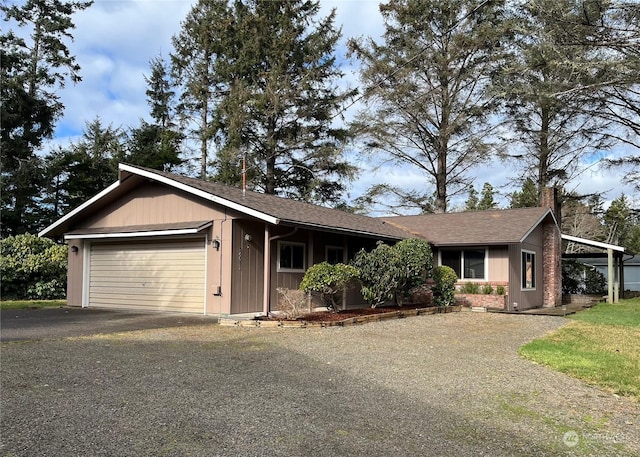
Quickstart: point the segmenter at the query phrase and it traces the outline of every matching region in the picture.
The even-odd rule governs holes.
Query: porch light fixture
[[[245,234],[244,238],[247,242],[251,242],[252,240],[252,235],[247,233],[248,234]]]
[[[215,239],[213,240],[212,241],[212,247],[217,250],[219,250],[221,245],[221,244],[220,240],[216,239]]]
[[[79,250],[78,246],[74,245],[73,246],[72,244],[71,249],[72,252],[77,254]]]

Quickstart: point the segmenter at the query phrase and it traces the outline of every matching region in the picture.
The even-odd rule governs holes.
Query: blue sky
[[[149,109],[145,97],[146,84],[143,76],[149,75],[149,61],[159,55],[168,56],[172,50],[171,37],[179,32],[181,22],[196,1],[190,0],[96,0],[91,7],[75,15],[76,28],[73,32],[75,40],[68,45],[81,67],[82,82],[76,85],[69,84],[60,93],[66,109],[58,124],[54,143],[65,145],[77,138],[81,134],[86,122],[100,117],[104,125],[126,128],[138,125],[140,118],[148,118]],[[380,36],[383,31],[382,19],[378,10],[378,0],[321,0],[321,13],[324,17],[335,6],[337,13],[337,23],[343,29],[343,42],[352,37],[363,36]],[[362,160],[359,164],[365,169],[349,191],[349,198],[359,197],[369,185],[383,182],[424,190],[424,177],[413,170],[387,166],[375,172]],[[614,199],[622,192],[634,196],[631,187],[620,184],[622,172],[617,170],[605,170],[596,164],[583,173],[569,188],[582,193],[605,192],[606,200]],[[509,178],[516,172],[512,165],[495,161],[473,170],[472,175],[476,189],[480,190],[485,181],[490,181],[499,193],[506,194],[514,190],[509,184]],[[343,45],[338,51],[339,61],[344,62],[345,85],[357,86],[357,76],[352,64],[344,59],[345,51]],[[354,105],[345,115],[349,119],[358,111],[358,105]],[[632,152],[618,149],[615,154],[627,154]],[[501,204],[506,205],[506,199]]]

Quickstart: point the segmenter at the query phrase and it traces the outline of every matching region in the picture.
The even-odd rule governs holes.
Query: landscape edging
[[[415,316],[442,313],[460,312],[462,306],[458,305],[446,307],[435,307],[419,308],[408,310],[402,310],[347,318],[339,321],[323,321],[319,322],[299,320],[281,320],[247,319],[236,319],[228,317],[219,319],[219,324],[225,326],[248,327],[275,328],[321,328],[338,326],[342,327],[347,326],[392,319],[397,319]]]

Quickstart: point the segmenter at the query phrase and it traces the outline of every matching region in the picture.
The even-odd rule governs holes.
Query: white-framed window
[[[326,246],[325,251],[325,258],[328,263],[334,265],[340,263],[344,263],[344,248],[335,246]]]
[[[306,254],[305,243],[278,241],[278,272],[305,272],[306,258]]]
[[[466,249],[443,249],[439,251],[440,265],[450,266],[453,269],[460,280],[473,280],[488,281],[488,252],[487,248],[468,248]]]
[[[523,290],[536,290],[536,253],[531,251],[521,250],[521,286]]]

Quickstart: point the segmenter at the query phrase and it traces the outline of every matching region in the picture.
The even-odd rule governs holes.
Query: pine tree
[[[171,55],[171,73],[182,89],[178,111],[182,126],[199,145],[200,153],[200,177],[205,180],[208,175],[207,168],[212,144],[218,137],[220,127],[214,113],[224,87],[218,82],[215,67],[218,58],[229,44],[228,29],[232,17],[229,13],[226,0],[199,0],[193,7],[183,22],[181,32],[172,38],[174,51]]]
[[[478,202],[479,204],[478,194],[474,186],[470,184],[468,193],[468,197],[465,203],[465,210],[468,211],[474,211],[478,209]]]
[[[216,180],[239,185],[242,177],[241,161],[246,161],[247,179],[251,187],[264,192],[317,203],[337,204],[345,187],[343,182],[352,178],[356,170],[343,157],[343,150],[349,137],[346,129],[334,126],[332,120],[352,93],[338,89],[337,83],[342,74],[336,65],[335,48],[341,33],[334,27],[335,11],[324,18],[317,17],[320,8],[318,1],[289,0],[245,0],[233,2],[232,18],[225,21],[234,25],[224,30],[228,45],[218,57],[216,76],[226,89],[215,112],[223,134],[222,146],[218,154]]]
[[[148,105],[152,108],[150,113],[154,123],[148,123],[142,119],[139,127],[131,129],[128,144],[127,162],[136,165],[140,165],[164,171],[168,171],[182,163],[181,154],[181,146],[184,136],[177,128],[174,118],[174,100],[175,92],[172,86],[167,65],[162,57],[157,57],[150,62],[151,73],[150,77],[145,77],[148,87],[146,92]]]
[[[112,184],[117,178],[117,164],[122,161],[125,154],[126,136],[122,130],[111,125],[104,127],[100,118],[96,118],[92,121],[87,123],[82,138],[76,143],[52,152],[46,157],[48,184],[45,195],[46,209],[50,223],[68,211],[80,205]]]
[[[92,2],[53,0],[27,0],[21,4],[0,5],[4,21],[11,25],[27,29],[28,38],[23,38],[12,29],[0,36],[2,52],[1,79],[1,137],[0,151],[2,164],[2,236],[14,235],[39,229],[42,225],[39,215],[39,196],[44,183],[42,161],[36,154],[43,141],[53,135],[55,123],[64,109],[57,91],[68,79],[75,83],[80,82],[79,67],[64,41],[73,39],[70,31],[75,27],[71,18],[74,13],[90,6]]]
[[[506,142],[520,142],[525,152],[515,157],[522,163],[523,175],[533,178],[539,190],[552,185],[563,185],[571,180],[580,168],[580,159],[588,154],[605,149],[612,143],[607,133],[610,128],[610,122],[602,120],[597,113],[607,109],[607,99],[592,97],[588,92],[574,91],[576,87],[595,87],[607,84],[610,75],[604,70],[611,62],[609,55],[591,44],[596,28],[585,23],[584,16],[589,15],[589,21],[599,22],[607,5],[599,2],[600,7],[592,9],[593,3],[578,0],[533,0],[517,5],[513,19],[513,39],[509,45],[510,57],[494,79],[494,89],[497,96],[504,100],[509,130]]]
[[[537,207],[539,204],[538,188],[532,178],[526,178],[520,191],[516,191],[511,194],[510,208],[516,208]]]
[[[484,183],[479,202],[478,201],[477,210],[489,210],[494,209],[498,206],[494,199],[494,193],[493,186],[488,183]]]
[[[414,169],[425,175],[425,186],[435,186],[435,212],[446,212],[449,197],[466,190],[465,174],[471,167],[488,159],[491,153],[489,124],[497,102],[486,92],[490,74],[495,71],[501,56],[500,44],[504,33],[502,15],[504,5],[502,1],[480,3],[469,0],[426,0],[418,2],[407,0],[390,0],[380,5],[385,25],[384,39],[349,40],[349,48],[361,63],[361,75],[367,107],[360,114],[354,125],[366,152]],[[431,195],[432,191],[425,191],[424,196]]]

